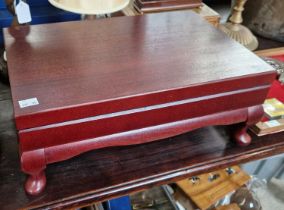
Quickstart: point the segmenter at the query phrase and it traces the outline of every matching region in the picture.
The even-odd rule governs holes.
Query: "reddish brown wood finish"
[[[12,118],[12,105],[8,89],[0,83],[0,177],[0,207],[5,210],[26,209],[63,209],[76,208],[131,193],[149,188],[153,186],[176,181],[195,175],[212,171],[218,169],[284,152],[284,134],[280,133],[258,138],[254,135],[251,145],[244,147],[238,147],[228,139],[225,131],[221,128],[206,127],[175,137],[140,145],[117,147],[109,147],[89,152],[63,162],[49,165],[46,175],[49,183],[44,192],[37,196],[28,196],[22,187],[25,179],[25,175],[20,170],[17,152],[17,135]]]
[[[100,148],[114,146],[125,146],[131,144],[147,143],[157,139],[161,139],[170,137],[174,135],[178,135],[201,127],[210,125],[215,124],[220,124],[224,125],[247,121],[245,120],[253,115],[247,115],[249,109],[245,108],[241,109],[223,113],[219,113],[210,115],[203,117],[195,118],[169,124],[161,125],[145,130],[142,129],[125,133],[120,133],[116,135],[98,138],[90,139],[86,139],[85,141],[81,141],[66,145],[62,145],[51,147],[45,149],[45,159],[47,164],[68,159],[73,156],[75,156],[93,149],[94,148],[98,149]],[[257,110],[259,115],[260,113],[262,117],[262,106],[251,107],[249,110]],[[241,146],[245,144],[245,140],[241,137],[236,137],[239,141]],[[242,127],[242,134],[247,133]],[[64,153],[64,150],[68,150],[68,153]],[[246,142],[246,146],[250,143]],[[231,117],[226,117],[229,115]]]
[[[0,172],[1,176],[0,187],[0,206],[4,209],[10,210],[21,209],[66,209],[79,207],[125,195],[150,188],[153,186],[172,182],[225,167],[258,159],[273,155],[284,153],[284,137],[283,133],[276,134],[259,138],[253,135],[253,141],[248,147],[238,147],[223,135],[224,130],[210,127],[199,129],[183,135],[146,144],[130,146],[106,148],[86,153],[70,160],[55,164],[51,164],[48,168],[47,173],[47,178],[49,183],[44,192],[37,196],[28,196],[21,187],[24,182],[25,176],[20,170],[17,152],[17,143],[16,132],[7,127],[12,123],[9,119],[10,124],[5,124],[5,131],[2,129],[0,144],[1,151],[0,156]]]
[[[9,72],[12,88],[17,128],[20,130],[29,128],[126,110],[215,94],[270,84],[273,76],[270,66],[249,51],[227,37],[196,14],[188,11],[157,14],[151,14],[141,17],[121,17],[105,20],[49,24],[5,30],[5,42],[7,50],[7,56],[10,57]],[[36,96],[41,104],[20,110],[17,101],[26,99]]]
[[[44,170],[46,167],[46,160],[45,149],[44,148],[40,149],[26,152],[20,151],[21,162],[21,166],[22,170],[28,174],[29,174],[25,184],[25,188],[28,194],[35,195],[41,193],[45,187],[46,183],[46,179]]]
[[[145,12],[155,12],[171,10],[186,9],[194,8],[202,6],[202,0],[135,0],[135,4],[140,11]]]
[[[47,164],[68,159],[83,152],[104,147],[143,143],[173,136],[208,125],[225,125],[243,122],[243,127],[236,131],[235,139],[242,145],[246,145],[251,141],[246,132],[246,126],[259,120],[263,112],[261,107],[275,74],[271,67],[248,50],[233,41],[192,12],[176,12],[133,17],[124,17],[108,20],[65,23],[16,28],[5,30],[5,42],[7,51],[10,79],[16,122],[19,133],[20,154],[23,171],[30,175],[26,184],[26,191],[31,194],[39,194],[43,189],[46,182],[44,171]],[[22,108],[18,106],[18,101],[34,97],[38,98],[39,105]]]

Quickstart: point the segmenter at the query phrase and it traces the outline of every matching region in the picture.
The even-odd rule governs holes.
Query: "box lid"
[[[132,17],[120,17],[102,20],[70,22],[5,29],[5,42],[8,60],[9,74],[17,128],[24,129],[61,122],[106,114],[181,100],[229,91],[269,84],[275,75],[272,67],[267,64],[251,52],[231,39],[197,15],[189,11],[180,11]]]

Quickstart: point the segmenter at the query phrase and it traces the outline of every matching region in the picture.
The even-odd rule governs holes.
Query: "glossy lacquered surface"
[[[274,74],[271,67],[237,43],[227,37],[196,14],[186,11],[145,15],[140,17],[124,17],[103,20],[53,24],[5,30],[5,40],[7,52],[10,77],[17,127],[23,129],[126,110],[176,101],[219,93],[254,87],[269,84]],[[39,105],[20,109],[18,101],[35,97],[39,100]]]
[[[21,168],[28,176],[25,186],[26,192],[32,195],[42,193],[48,180],[44,171],[48,164],[66,160],[88,151],[108,147],[146,143],[171,137],[206,126],[215,125],[226,125],[240,123],[234,131],[235,140],[243,147],[251,142],[251,138],[247,133],[247,126],[259,122],[263,113],[262,103],[276,74],[270,66],[240,45],[231,40],[196,14],[189,12],[173,12],[137,17],[125,17],[95,21],[90,21],[10,28],[5,31],[5,39],[16,124],[18,131]],[[31,98],[34,104],[26,103]]]
[[[238,147],[228,137],[223,127],[218,128],[214,127],[204,128],[180,136],[146,144],[99,149],[60,163],[52,164],[48,168],[46,176],[48,181],[48,185],[43,193],[35,197],[27,195],[23,187],[26,175],[21,172],[18,154],[18,141],[12,114],[12,104],[8,88],[0,83],[0,196],[0,203],[1,209],[9,210],[24,209],[46,209],[78,207],[124,195],[149,188],[153,186],[176,181],[195,175],[238,164],[282,153],[284,152],[284,137],[283,133],[257,138],[254,134],[252,144],[246,147]]]
[[[140,11],[145,12],[157,12],[168,11],[172,11],[180,9],[184,9],[195,8],[202,6],[202,0],[134,0],[135,5]]]

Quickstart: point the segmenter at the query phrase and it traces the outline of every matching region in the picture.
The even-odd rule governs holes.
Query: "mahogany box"
[[[202,0],[134,0],[134,5],[138,11],[145,13],[155,12],[168,11],[182,9],[188,9],[200,7],[202,6]]]
[[[65,160],[87,151],[104,147],[127,145],[149,142],[177,135],[204,126],[238,124],[233,136],[242,146],[250,143],[250,136],[246,133],[247,126],[258,121],[263,113],[262,104],[276,74],[272,67],[267,64],[251,52],[231,39],[197,15],[189,11],[172,12],[133,17],[120,17],[100,20],[71,22],[19,27],[6,29],[4,33],[16,126],[18,131],[21,165],[22,169],[28,176],[25,186],[27,192],[34,195],[40,193],[46,184],[45,169],[48,164]]]

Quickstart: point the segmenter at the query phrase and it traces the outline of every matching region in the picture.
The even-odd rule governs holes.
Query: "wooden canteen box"
[[[189,11],[180,11],[133,17],[121,17],[101,20],[72,22],[10,28],[4,31],[15,119],[18,132],[21,163],[22,170],[28,175],[25,188],[28,193],[34,195],[40,193],[46,185],[45,169],[48,164],[66,160],[85,152],[104,147],[138,144],[162,139],[184,133],[204,126],[238,124],[233,136],[241,146],[249,144],[250,138],[246,131],[248,125],[255,123],[261,118],[263,113],[262,104],[276,74],[273,68],[242,46],[231,39],[197,15]]]

